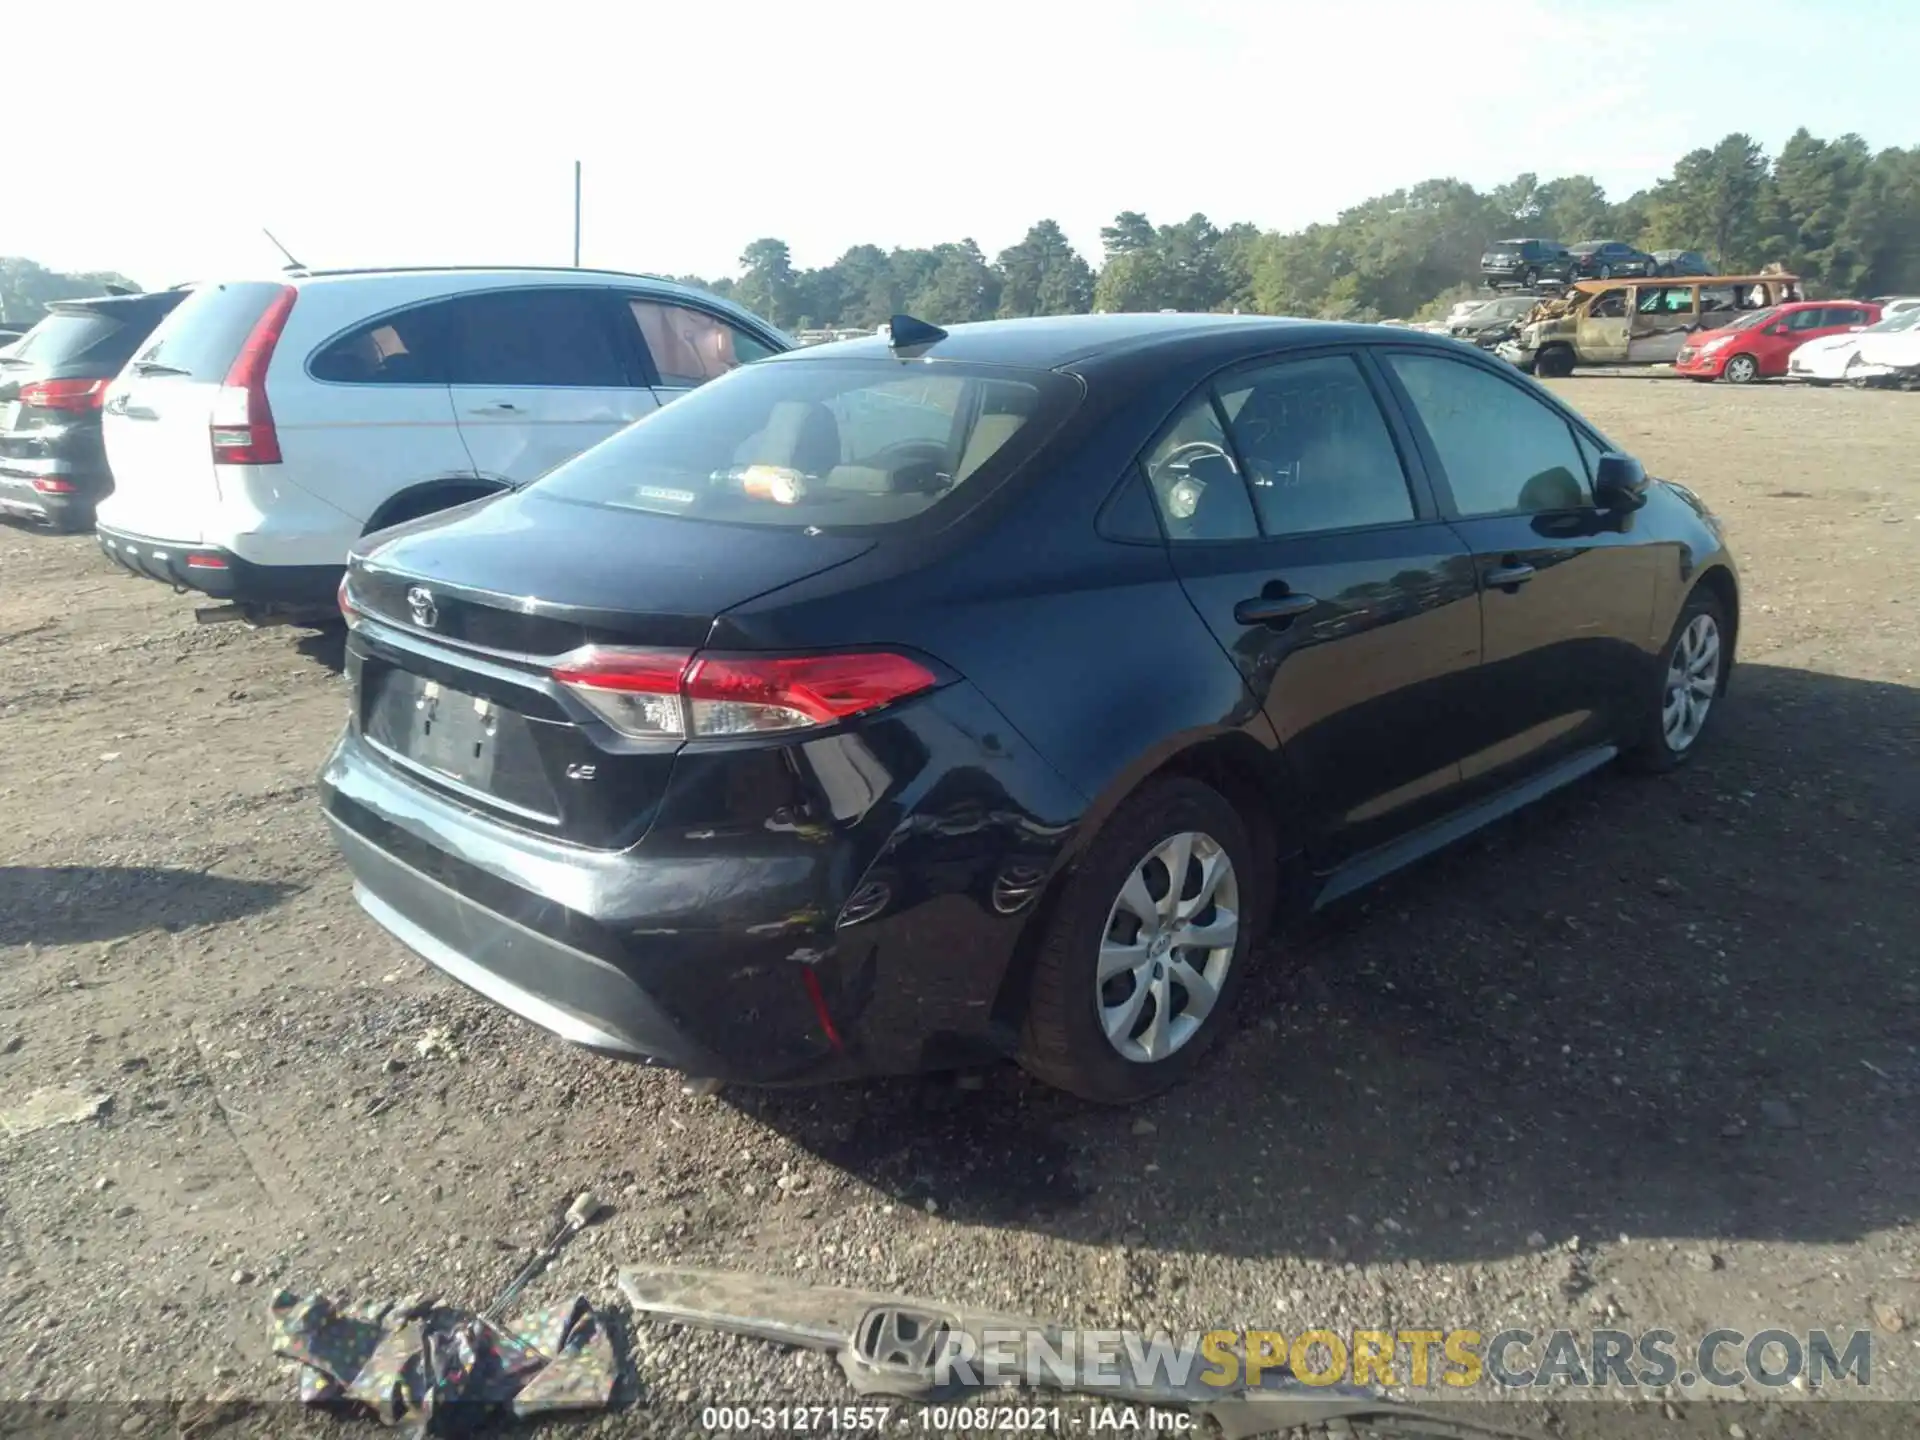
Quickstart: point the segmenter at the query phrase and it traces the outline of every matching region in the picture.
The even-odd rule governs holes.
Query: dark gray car
[[[102,441],[101,407],[106,387],[163,318],[185,298],[185,290],[52,302],[48,314],[0,356],[0,513],[26,518],[62,530],[90,530],[96,504],[113,489]]]

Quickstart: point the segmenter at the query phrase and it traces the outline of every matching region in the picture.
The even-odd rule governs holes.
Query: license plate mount
[[[401,729],[403,756],[417,765],[477,790],[489,790],[492,785],[499,712],[491,702],[442,686],[438,682],[409,676],[401,692],[390,697],[388,704],[408,707],[409,712]]]

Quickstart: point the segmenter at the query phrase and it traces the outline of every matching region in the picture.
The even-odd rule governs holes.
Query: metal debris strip
[[[815,1286],[764,1275],[628,1266],[620,1271],[618,1285],[638,1316],[729,1333],[832,1354],[857,1393],[921,1401],[958,1397],[937,1385],[933,1359],[945,1337],[966,1333],[980,1354],[988,1332],[1014,1330],[1038,1337],[1058,1356],[1063,1329],[1032,1318],[966,1310],[912,1297]],[[1365,1422],[1373,1432],[1406,1437],[1522,1437],[1465,1419],[1419,1411],[1374,1391],[1338,1386],[1309,1386],[1281,1372],[1262,1377],[1258,1386],[1210,1386],[1195,1380],[1114,1381],[1089,1374],[1061,1378],[1050,1363],[1038,1364],[1029,1356],[1019,1384],[1102,1398],[1183,1407],[1213,1420],[1228,1440],[1241,1440],[1340,1421]]]
[[[420,1434],[450,1434],[484,1424],[503,1407],[516,1417],[567,1411],[602,1410],[610,1403],[617,1370],[612,1343],[605,1327],[584,1297],[524,1314],[503,1326],[472,1312],[423,1301],[340,1308],[324,1295],[299,1296],[283,1289],[270,1304],[273,1354],[300,1364],[299,1399],[307,1405],[362,1405],[389,1427],[412,1421]]]

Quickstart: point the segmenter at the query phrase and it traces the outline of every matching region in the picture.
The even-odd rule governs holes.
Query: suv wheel
[[[1195,779],[1169,777],[1148,784],[1116,810],[1065,883],[1041,940],[1027,1007],[1019,1062],[1038,1079],[1086,1099],[1105,1104],[1129,1104],[1168,1088],[1191,1070],[1228,1025],[1245,974],[1255,915],[1266,913],[1254,892],[1266,879],[1255,873],[1252,848],[1238,811],[1216,791]]]
[[[1611,264],[1602,264],[1598,270],[1598,275],[1600,279],[1612,279],[1613,271]]]
[[[1683,763],[1696,751],[1724,688],[1727,674],[1726,619],[1722,604],[1713,592],[1701,586],[1688,598],[1661,657],[1658,698],[1642,707],[1638,737],[1625,754],[1631,767],[1646,773],[1668,772]]]
[[[1525,269],[1522,279],[1523,286],[1529,288],[1537,286],[1539,279],[1539,270],[1535,266],[1530,266]]]

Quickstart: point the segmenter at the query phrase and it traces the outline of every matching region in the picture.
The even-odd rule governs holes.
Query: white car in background
[[[96,528],[104,553],[131,572],[228,602],[203,617],[298,621],[331,616],[348,549],[364,534],[525,484],[702,383],[748,361],[793,348],[793,341],[749,312],[711,295],[655,277],[578,269],[439,268],[414,270],[294,271],[269,279],[202,284],[158,327],[104,394],[102,431],[116,486],[98,508]]]
[[[1811,340],[1793,350],[1788,359],[1787,379],[1817,384],[1878,380],[1910,375],[1920,379],[1920,297],[1898,297],[1885,301],[1881,320],[1870,326]]]

